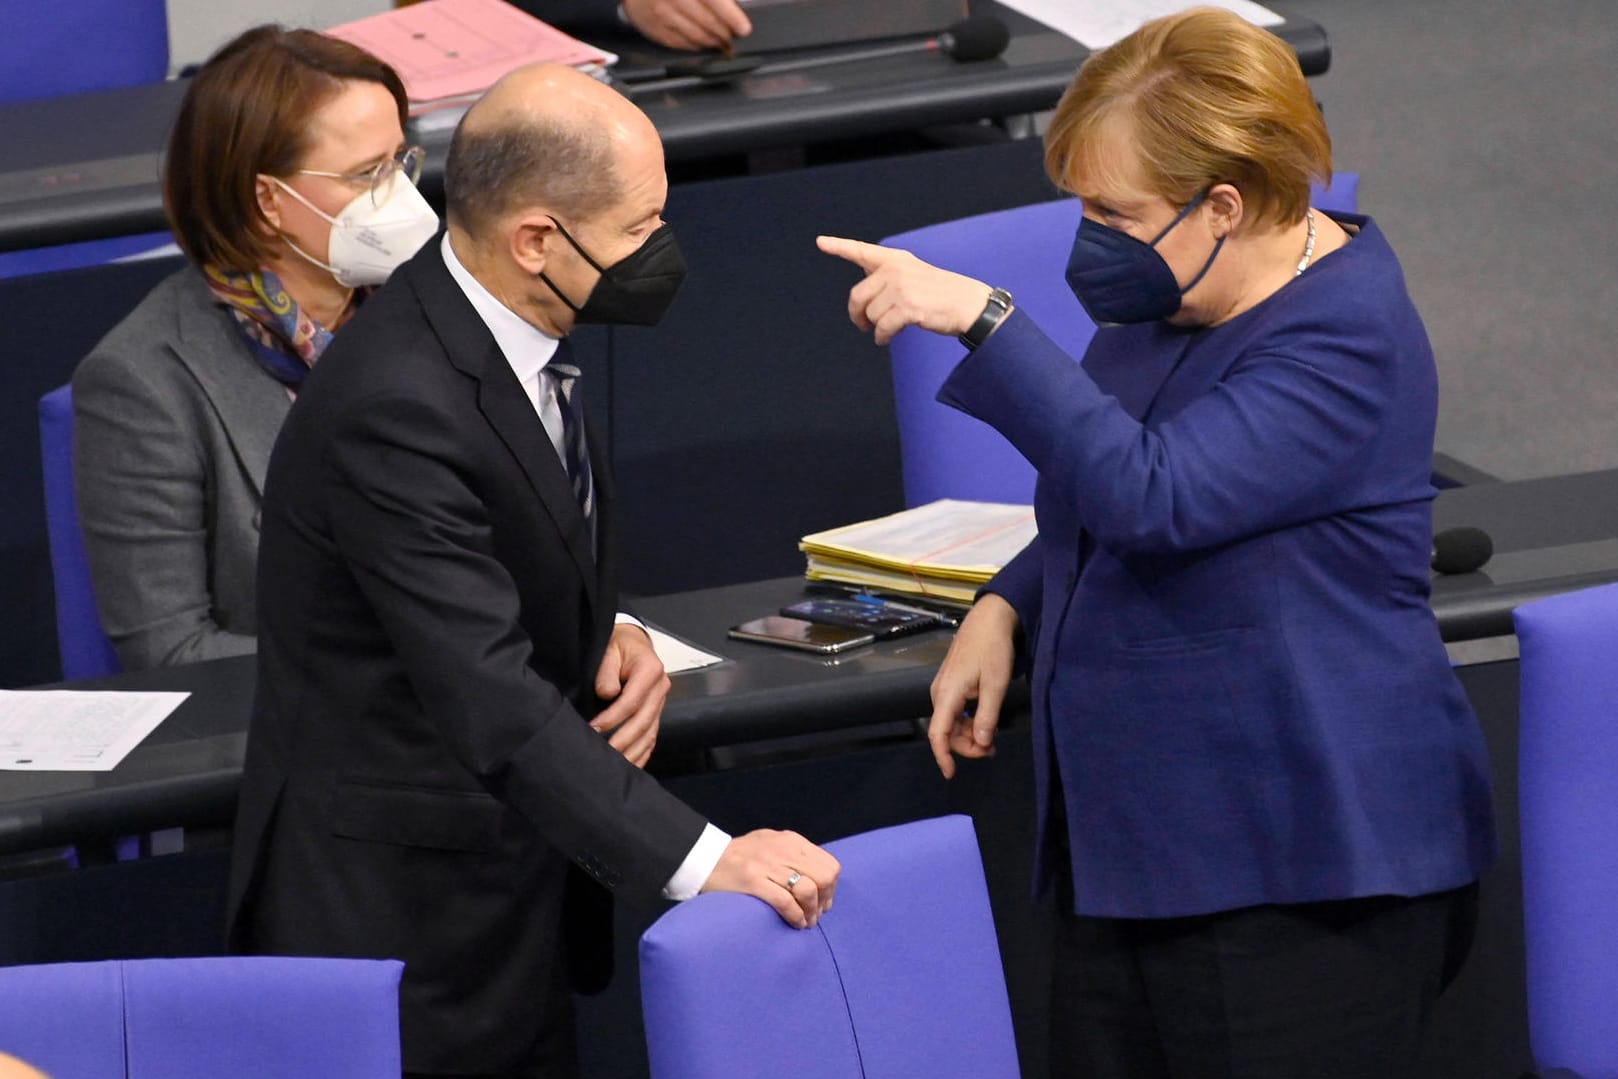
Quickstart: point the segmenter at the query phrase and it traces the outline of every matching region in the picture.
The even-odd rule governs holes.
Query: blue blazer
[[[1428,601],[1436,373],[1429,343],[1391,248],[1369,218],[1340,215],[1360,233],[1258,306],[1217,327],[1186,330],[1161,323],[1100,329],[1080,367],[1019,312],[947,378],[938,398],[995,426],[1036,466],[1039,536],[988,585],[1016,607],[1031,654],[1041,887],[1050,878],[1052,814],[1064,813],[1077,914],[1169,918],[1268,903],[1438,892],[1476,879],[1495,853],[1487,761],[1479,727],[1449,665]]]

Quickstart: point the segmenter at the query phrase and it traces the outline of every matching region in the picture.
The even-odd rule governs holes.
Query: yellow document
[[[969,603],[976,590],[1028,544],[1036,534],[1033,508],[1027,505],[941,500],[894,514],[805,536],[799,544],[808,557],[807,578],[866,586]]]

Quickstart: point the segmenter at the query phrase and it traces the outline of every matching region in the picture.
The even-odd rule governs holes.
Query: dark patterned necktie
[[[575,497],[585,518],[593,546],[595,539],[595,495],[591,468],[584,430],[584,414],[579,382],[580,370],[564,360],[570,357],[570,350],[564,341],[553,359],[544,369],[545,375],[551,379],[562,418],[563,430],[563,461]]]

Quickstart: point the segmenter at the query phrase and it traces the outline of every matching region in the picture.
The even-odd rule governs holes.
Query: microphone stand
[[[937,52],[952,56],[957,43],[953,34],[946,32],[921,40],[856,50],[846,50],[793,60],[785,60],[772,63],[752,58],[717,59],[712,62],[714,74],[681,76],[627,84],[623,88],[631,97],[646,93],[673,91],[704,85],[717,85],[748,75],[775,75],[846,63],[924,52]]]

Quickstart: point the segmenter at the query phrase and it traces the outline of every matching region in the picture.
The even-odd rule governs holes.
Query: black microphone
[[[937,51],[941,51],[958,61],[969,62],[995,58],[1004,52],[1010,41],[1010,30],[1000,19],[986,15],[977,15],[958,21],[935,39]]]
[[[1004,52],[1010,41],[1010,31],[1002,20],[990,15],[975,15],[958,21],[934,37],[868,48],[847,50],[794,60],[762,63],[757,57],[713,58],[676,61],[667,66],[668,73],[677,77],[633,84],[625,87],[631,95],[681,89],[698,85],[727,82],[746,74],[769,75],[799,71],[813,68],[922,52],[940,52],[959,62],[972,62],[992,59]]]
[[[941,52],[960,62],[971,62],[991,59],[1003,53],[1010,41],[1010,33],[1005,23],[994,16],[976,15],[958,21],[935,37],[869,48],[849,50],[815,57],[764,64],[758,69],[761,74],[792,71],[847,62],[881,58],[917,52]]]
[[[1494,550],[1490,536],[1481,529],[1474,527],[1455,527],[1438,532],[1432,539],[1431,569],[1440,574],[1462,574],[1476,571],[1489,561]]]

